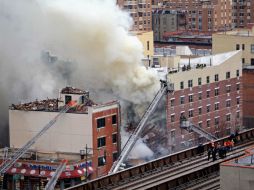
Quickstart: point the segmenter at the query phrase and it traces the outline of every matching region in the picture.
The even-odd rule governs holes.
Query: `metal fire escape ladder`
[[[122,162],[123,163],[125,161],[128,155],[134,146],[139,136],[143,130],[148,119],[151,114],[152,114],[160,100],[166,92],[167,91],[173,91],[173,85],[171,84],[167,84],[167,82],[165,81],[161,81],[162,83],[161,89],[159,90],[153,100],[144,114],[141,119],[138,125],[127,141],[120,154],[117,160],[113,165],[110,170],[109,173],[113,173],[117,172]]]
[[[195,125],[189,121],[181,121],[181,128],[183,128],[189,131],[193,131],[198,134],[210,141],[212,140],[216,140],[217,138],[213,135],[203,129],[202,128]]]
[[[54,174],[50,179],[47,184],[45,188],[45,190],[54,190],[54,188],[58,180],[58,179],[63,171],[65,170],[65,165],[66,167],[67,161],[65,160],[61,162],[61,163],[57,168]]]
[[[56,116],[47,124],[30,140],[21,148],[15,151],[12,156],[5,160],[0,166],[0,175],[4,175],[5,172],[12,167],[13,164],[26,153],[31,146],[50,128],[56,123],[57,119],[59,119],[65,113],[74,105],[77,103],[71,102],[70,103],[66,105],[62,108],[57,116]]]

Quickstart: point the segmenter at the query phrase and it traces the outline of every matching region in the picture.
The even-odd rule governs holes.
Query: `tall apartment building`
[[[241,28],[248,27],[246,26],[250,23],[254,23],[254,1],[252,0],[232,0],[232,25],[236,28]]]
[[[151,31],[152,29],[152,11],[151,0],[117,0],[117,4],[124,10],[130,13],[130,14],[133,19],[133,26],[132,30],[137,31]]]
[[[197,1],[189,0],[162,0],[161,2],[165,10],[176,10],[185,11],[187,19],[187,30],[201,31],[205,32],[210,31],[214,31],[227,30],[232,28],[232,0],[195,0]],[[153,1],[153,3],[158,3],[158,1]]]
[[[174,93],[167,93],[167,126],[172,148],[172,151],[192,146],[199,141],[204,142],[201,135],[189,131],[182,127],[182,119],[184,118],[192,124],[201,129],[217,137],[221,137],[233,133],[237,130],[241,129],[242,123],[242,80],[241,57],[241,51],[235,51],[211,56],[195,58],[191,58],[169,57],[169,59],[164,61],[168,68],[169,72],[167,76],[167,80],[174,85]],[[161,57],[161,59],[165,59],[165,57]]]
[[[243,122],[245,126],[249,127],[253,127],[254,117],[254,101],[253,103],[254,90],[253,86],[254,82],[254,33],[254,27],[251,29],[241,29],[220,33],[213,34],[212,39],[213,37],[213,45],[212,49],[213,53],[221,53],[236,50],[242,50],[242,59],[241,57],[243,68],[243,82],[244,80],[243,87]]]
[[[57,152],[60,154],[63,152],[71,154],[79,154],[80,150],[84,150],[86,146],[90,149],[89,153],[91,156],[91,162],[95,172],[92,174],[92,178],[107,174],[113,163],[117,158],[120,148],[119,126],[120,118],[119,112],[120,107],[119,103],[115,101],[102,104],[98,104],[91,100],[88,93],[90,92],[71,87],[66,87],[61,90],[57,99],[50,99],[22,104],[14,105],[11,106],[9,112],[9,120],[10,142],[11,147],[20,148],[37,133],[48,123],[57,116],[63,107],[71,101],[77,101],[78,104],[60,117],[52,128],[46,133],[35,143],[31,149],[47,152]]]
[[[181,31],[186,29],[186,16],[183,12],[177,11],[158,10],[154,10],[152,16],[152,26],[154,34],[154,40],[157,41],[162,41],[164,40],[163,35],[167,32],[172,32],[176,31],[181,30]]]

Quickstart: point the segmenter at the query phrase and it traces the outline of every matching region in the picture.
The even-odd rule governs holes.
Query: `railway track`
[[[224,161],[238,157],[244,154],[244,150],[248,147],[254,145],[254,130],[252,129],[239,134],[240,141],[236,149],[229,153],[226,158],[217,160],[214,162],[207,160],[207,155],[197,155],[197,147],[193,148],[168,156],[128,169],[82,184],[67,189],[84,190],[106,190],[143,189],[157,189],[161,190],[168,189],[174,189],[181,188],[181,185],[187,184],[188,181],[195,182],[200,186],[203,182],[207,184],[200,189],[219,189],[218,182],[216,183],[212,180],[210,184],[207,176],[219,171],[219,164]],[[227,139],[226,137],[216,141],[222,144]],[[207,182],[205,181],[198,183],[199,179],[201,181],[206,178]],[[207,143],[204,148],[207,150]],[[185,189],[189,188],[185,185]]]
[[[248,142],[238,147],[233,151],[229,152],[226,158],[217,160],[213,162],[207,160],[207,154],[198,156],[192,159],[187,159],[183,161],[167,167],[159,167],[157,171],[156,170],[152,172],[146,173],[141,174],[140,176],[136,176],[132,178],[127,180],[121,181],[117,184],[111,185],[107,187],[101,188],[99,190],[110,190],[108,189],[116,190],[131,189],[136,190],[149,189],[153,189],[154,186],[163,186],[158,189],[177,189],[173,186],[178,186],[186,181],[188,181],[192,178],[195,180],[196,177],[198,180],[198,175],[203,176],[210,172],[205,170],[210,168],[211,172],[215,171],[219,171],[219,164],[224,161],[238,157],[244,155],[244,150],[248,147],[254,145],[254,142]],[[196,176],[190,176],[196,171]],[[174,183],[168,183],[168,181],[172,182]]]

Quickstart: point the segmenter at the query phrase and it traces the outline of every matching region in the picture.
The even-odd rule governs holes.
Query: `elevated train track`
[[[239,141],[236,145],[234,150],[229,153],[226,158],[217,160],[213,162],[207,160],[207,154],[199,155],[198,147],[191,148],[180,152],[151,161],[147,163],[112,174],[78,185],[69,188],[67,189],[80,190],[104,190],[108,189],[112,190],[123,189],[161,189],[159,190],[168,189],[194,189],[195,185],[199,189],[210,189],[218,189],[218,175],[216,184],[212,179],[209,185],[209,176],[216,174],[219,170],[219,164],[224,161],[242,156],[246,148],[254,145],[254,129],[250,129],[239,134]],[[228,137],[227,137],[216,140],[222,145]],[[204,150],[206,151],[208,147],[208,144],[204,144]],[[202,187],[203,182],[208,184]]]

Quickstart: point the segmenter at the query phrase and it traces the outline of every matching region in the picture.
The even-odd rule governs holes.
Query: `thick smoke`
[[[95,91],[98,97],[105,97],[106,93],[112,97],[138,104],[150,101],[159,87],[158,80],[155,73],[146,70],[141,64],[142,52],[143,50],[142,45],[136,37],[128,34],[132,21],[128,15],[117,7],[115,1],[111,0],[96,0],[90,1],[78,0],[74,1],[68,0],[42,0],[38,1],[30,0],[0,0],[0,98],[0,132],[1,134],[0,143],[6,142],[8,135],[7,125],[8,105],[37,98],[55,97],[58,90],[65,85],[69,85]],[[45,63],[41,57],[42,53],[48,50],[52,55],[56,55],[59,60]]]

